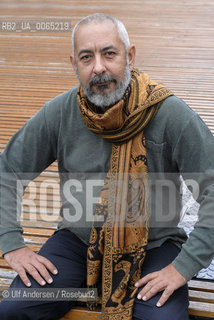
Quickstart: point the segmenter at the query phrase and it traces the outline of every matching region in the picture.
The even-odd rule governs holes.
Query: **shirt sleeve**
[[[193,113],[177,136],[177,141],[173,149],[173,159],[177,162],[178,168],[184,179],[192,179],[196,184],[198,192],[196,200],[200,205],[199,207],[198,218],[193,230],[190,234],[188,239],[183,245],[180,253],[176,258],[173,263],[176,269],[189,281],[201,268],[208,267],[214,255],[214,171],[214,138],[209,129],[200,117],[195,113]]]
[[[0,243],[2,254],[26,246],[22,237],[22,229],[20,223],[20,219],[21,203],[23,194],[24,186],[26,187],[26,181],[34,179],[37,176],[56,159],[56,140],[54,132],[47,124],[46,118],[47,106],[45,105],[42,109],[25,124],[11,139],[0,157],[0,239]]]

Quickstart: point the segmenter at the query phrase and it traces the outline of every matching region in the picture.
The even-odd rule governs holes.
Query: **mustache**
[[[100,84],[108,82],[113,82],[117,83],[117,79],[114,77],[110,75],[105,74],[103,75],[96,75],[89,81],[89,85],[90,87],[97,84]]]

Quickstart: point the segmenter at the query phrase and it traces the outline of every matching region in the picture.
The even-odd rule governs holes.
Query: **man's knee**
[[[184,286],[175,291],[166,303],[161,307],[157,307],[156,305],[159,299],[160,299],[161,293],[160,293],[153,297],[149,300],[145,302],[136,298],[133,313],[133,319],[140,320],[164,320],[168,319],[181,320],[189,320],[188,313],[188,305],[189,307],[188,292],[187,285]]]
[[[59,301],[61,302],[41,301],[34,302],[26,301],[7,301],[5,300],[0,303],[0,320],[42,320],[40,319],[49,320],[59,319],[63,316],[75,305],[75,301]]]
[[[13,319],[19,320],[23,320],[32,319],[34,318],[30,318],[26,315],[24,306],[18,302],[12,301],[2,301],[0,304],[0,319],[3,320],[15,320]]]

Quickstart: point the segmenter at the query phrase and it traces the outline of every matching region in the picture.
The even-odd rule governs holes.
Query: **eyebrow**
[[[78,55],[79,58],[80,56],[81,55],[87,53],[92,53],[92,50],[91,50],[84,49],[80,51]]]
[[[116,50],[117,51],[118,51],[116,47],[112,45],[105,47],[102,49],[101,50],[102,52],[105,51],[112,49]]]
[[[112,45],[108,46],[107,46],[101,49],[101,52],[107,51],[108,50],[113,49],[117,51],[119,50],[114,46]],[[78,56],[79,58],[82,54],[89,53],[93,53],[93,51],[88,49],[83,49],[79,52]]]

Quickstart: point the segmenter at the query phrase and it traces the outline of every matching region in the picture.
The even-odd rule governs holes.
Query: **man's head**
[[[130,81],[130,70],[133,68],[135,55],[135,47],[130,45],[127,32],[122,22],[110,16],[103,14],[94,14],[83,19],[74,28],[72,36],[73,46],[73,54],[71,57],[71,61],[75,69],[79,81],[88,99],[94,104],[101,107],[107,107],[113,105],[122,98]]]

